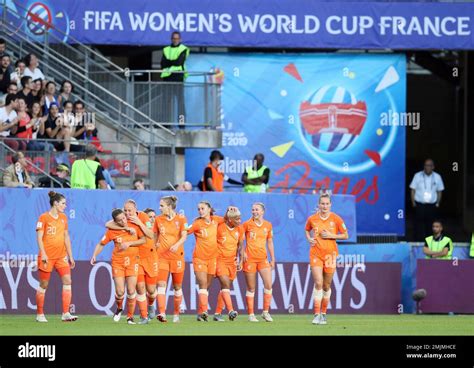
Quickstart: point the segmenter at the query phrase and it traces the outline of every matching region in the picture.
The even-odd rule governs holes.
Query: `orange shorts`
[[[323,268],[323,273],[334,273],[336,270],[337,253],[335,252],[320,253],[310,252],[310,267],[319,267]]]
[[[169,277],[169,273],[171,273],[174,286],[175,285],[181,285],[184,277],[185,263],[184,259],[176,260],[171,260],[160,258],[158,262],[159,266],[159,270],[157,278],[158,282],[168,282]]]
[[[112,277],[125,277],[138,276],[139,264],[139,255],[131,257],[125,256],[127,257],[122,257],[112,258],[111,264],[112,268]]]
[[[266,259],[262,260],[254,260],[250,259],[246,261],[248,262],[244,262],[243,267],[243,271],[249,273],[254,273],[263,269],[270,268],[271,266],[270,262]]]
[[[218,277],[223,276],[228,276],[230,280],[234,280],[236,278],[237,272],[237,265],[235,264],[235,260],[226,260],[218,259],[217,262],[216,274]]]
[[[46,264],[42,262],[41,256],[38,256],[38,264],[39,278],[44,281],[48,281],[54,268],[61,277],[70,274],[71,272],[67,257],[55,259],[48,259],[48,262]]]
[[[208,260],[204,260],[197,258],[193,258],[193,262],[194,272],[205,272],[210,275],[214,275],[216,274],[217,262],[217,258],[213,258]]]
[[[158,275],[158,258],[156,257],[156,253],[153,253],[155,254],[145,258],[140,258],[140,262],[138,264],[138,276],[147,276],[150,278],[156,278]],[[156,284],[156,282],[153,283]]]

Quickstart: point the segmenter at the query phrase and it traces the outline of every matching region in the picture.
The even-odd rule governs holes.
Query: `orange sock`
[[[264,289],[264,302],[263,311],[264,311],[268,312],[271,304],[272,296],[272,289]]]
[[[208,291],[205,289],[199,289],[198,295],[199,297],[199,308],[198,313],[201,314],[208,311]]]
[[[247,307],[248,313],[249,315],[254,314],[254,292],[251,292],[247,291],[246,294]]]
[[[115,296],[116,306],[117,304],[117,309],[123,309],[123,298],[124,300],[123,296],[121,297],[119,297]]]
[[[217,314],[221,314],[224,308],[225,304],[225,302],[223,296],[223,291],[221,290],[218,295],[217,303],[215,313]]]
[[[181,306],[182,300],[182,289],[180,289],[174,291],[174,315],[179,315],[180,313]]]
[[[157,292],[158,311],[159,311],[160,314],[165,314],[166,308],[166,288],[164,287],[158,287]]]
[[[226,307],[228,312],[232,311],[233,309],[233,307],[229,289],[223,289],[220,294]]]
[[[62,305],[63,313],[68,313],[72,298],[72,290],[71,285],[63,285],[62,294]]]
[[[129,318],[133,318],[134,313],[136,305],[136,293],[135,293],[131,295],[127,295],[127,317]]]
[[[44,314],[44,307],[45,295],[46,289],[44,289],[40,287],[38,287],[36,294],[37,313],[38,315],[43,314]]]
[[[140,313],[141,318],[146,318],[148,317],[147,306],[147,301],[146,294],[138,294],[136,298],[138,305]]]
[[[152,306],[155,302],[155,300],[157,296],[157,292],[156,291],[151,295],[147,293],[147,296],[148,306]]]
[[[314,299],[314,313],[315,315],[320,314],[321,310],[321,303],[323,294],[323,290],[322,289],[316,290],[318,289],[314,289],[313,295]]]
[[[331,289],[327,290],[329,291],[323,291],[323,296],[321,306],[321,312],[322,314],[326,314],[327,313],[327,309],[330,299],[331,293]]]

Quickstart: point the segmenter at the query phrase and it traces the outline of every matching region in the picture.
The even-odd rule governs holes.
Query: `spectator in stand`
[[[12,82],[11,81],[7,89],[7,94],[17,94],[19,90],[19,89],[16,83]]]
[[[62,103],[63,113],[67,116],[73,116],[73,102],[68,100],[67,100]]]
[[[103,174],[103,169],[99,162],[96,161],[97,149],[92,145],[86,146],[84,159],[77,160],[72,164],[71,187],[78,189],[107,189],[107,184]]]
[[[63,106],[66,101],[73,101],[73,97],[74,87],[71,81],[66,80],[61,83],[60,94],[58,97],[58,103]]]
[[[85,106],[83,102],[81,101],[76,101],[73,106],[74,119],[75,119],[72,136],[77,139],[81,139],[80,137],[85,133],[86,129],[86,123],[89,123],[88,118],[89,115],[85,112]]]
[[[47,139],[47,135],[45,131],[45,123],[48,117],[47,116],[43,116],[41,106],[39,102],[35,102],[32,107],[31,112],[31,119],[34,123],[33,128],[32,139],[27,146],[27,150],[32,151],[54,151],[54,146],[50,143],[41,139]]]
[[[193,188],[192,184],[188,181],[183,181],[185,182],[176,185],[175,187],[176,191],[192,191],[193,189]]]
[[[13,82],[17,84],[18,89],[22,88],[21,82],[21,78],[25,75],[24,74],[26,67],[24,60],[20,59],[15,62],[15,71],[10,74],[10,78],[11,82]]]
[[[18,141],[9,138],[12,134],[16,133],[16,129],[19,121],[17,116],[16,109],[16,102],[17,96],[9,93],[6,97],[6,103],[4,107],[0,108],[0,140],[10,147],[12,149],[18,152],[19,145]]]
[[[203,177],[198,185],[198,187],[204,191],[213,191],[222,192],[224,189],[224,180],[231,184],[239,185],[243,186],[243,183],[237,181],[232,179],[225,175],[220,165],[224,159],[224,155],[218,150],[213,150],[210,155],[210,161],[206,167],[204,173]]]
[[[31,77],[27,76],[25,76],[21,78],[21,83],[22,89],[17,93],[18,97],[21,97],[25,99],[27,106],[28,110],[30,111],[32,106],[35,101],[35,97],[32,93],[32,89],[34,88],[34,84]]]
[[[0,57],[4,55],[5,53],[6,55],[6,42],[4,38],[0,38]]]
[[[33,87],[31,92],[34,98],[34,101],[37,101],[41,103],[41,105],[43,105],[42,103],[43,89],[42,80],[40,79],[35,79],[37,80],[33,80]]]
[[[42,98],[42,103],[43,107],[44,115],[47,115],[50,107],[51,103],[56,103],[59,107],[60,105],[56,96],[56,86],[54,82],[50,81],[46,83],[44,96]]]
[[[69,167],[65,164],[59,164],[56,168],[56,175],[50,172],[50,177],[46,176],[41,176],[39,179],[39,187],[44,187],[67,188],[71,188],[70,183],[68,177],[70,172]],[[51,176],[56,181],[51,180]]]
[[[29,53],[31,54],[26,55],[24,59],[26,66],[24,73],[25,76],[31,76],[34,81],[38,80],[38,79],[42,81],[46,79],[45,78],[42,72],[39,67],[39,61],[37,57],[34,53]]]
[[[12,158],[12,165],[8,166],[5,170],[3,174],[3,185],[6,187],[18,187],[33,188],[34,184],[29,175],[27,169],[27,162],[25,157],[22,152],[16,152]]]
[[[12,94],[16,95],[18,93],[18,89],[15,83],[10,83],[10,84],[7,89],[7,94],[2,96],[0,99],[0,105],[1,107],[5,106],[5,99],[8,94]]]
[[[135,179],[133,182],[133,190],[142,191],[146,190],[145,185],[145,183],[143,179]]]
[[[115,189],[115,184],[109,171],[105,167],[101,161],[97,156],[95,160],[95,161],[99,163],[101,166],[103,175],[107,185],[107,189]]]
[[[0,63],[0,93],[5,94],[7,93],[7,90],[10,83],[10,76],[11,72],[10,63],[10,57],[8,54],[4,54],[1,58]]]
[[[16,109],[18,120],[19,120],[15,135],[15,137],[22,140],[18,140],[19,147],[18,150],[23,151],[27,150],[27,145],[32,138],[33,128],[35,122],[31,119],[29,115],[26,111],[26,107],[27,108],[25,99],[22,97],[17,97],[16,102]]]
[[[57,151],[61,151],[70,152],[71,148],[71,130],[68,122],[64,120],[62,116],[59,113],[59,106],[55,103],[51,103],[49,109],[48,115],[45,125],[45,129],[47,138],[57,140],[53,144]]]

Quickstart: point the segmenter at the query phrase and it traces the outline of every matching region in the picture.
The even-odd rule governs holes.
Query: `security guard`
[[[169,123],[175,123],[177,122],[172,120],[177,120],[179,127],[184,129],[185,119],[184,88],[183,83],[188,73],[179,73],[186,71],[185,63],[190,51],[189,48],[181,43],[181,36],[179,32],[172,32],[171,45],[164,47],[161,62],[161,67],[163,71],[160,76],[164,82],[174,82],[165,86],[166,89],[164,95],[166,108],[164,110],[170,113],[164,120]],[[178,114],[178,118],[175,119],[173,106],[177,99]]]
[[[452,259],[453,247],[453,243],[451,239],[443,234],[443,226],[440,220],[435,220],[432,225],[433,235],[425,238],[425,242],[423,251],[427,258],[445,259],[449,260]]]
[[[270,176],[270,169],[263,164],[264,160],[264,155],[261,153],[254,155],[253,166],[247,167],[245,172],[242,176],[242,181],[244,184],[244,191],[251,193],[257,193],[266,192],[268,188],[268,184]]]
[[[107,184],[103,173],[103,169],[99,162],[96,161],[97,150],[95,146],[91,145],[88,145],[85,150],[85,158],[77,160],[72,164],[71,188],[80,189],[107,189]]]

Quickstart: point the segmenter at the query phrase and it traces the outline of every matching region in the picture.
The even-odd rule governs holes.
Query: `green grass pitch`
[[[181,322],[177,324],[170,321],[166,323],[160,323],[156,320],[151,320],[149,325],[127,325],[124,316],[119,323],[113,322],[111,317],[86,315],[80,315],[78,321],[66,323],[60,321],[60,315],[47,315],[49,323],[36,323],[34,315],[0,315],[0,335],[113,335],[474,335],[474,316],[470,315],[357,315],[328,315],[328,325],[311,325],[312,315],[273,315],[274,323],[267,323],[262,320],[258,323],[248,323],[246,315],[240,315],[235,321],[215,322],[196,322],[195,316],[187,315],[181,316]]]

